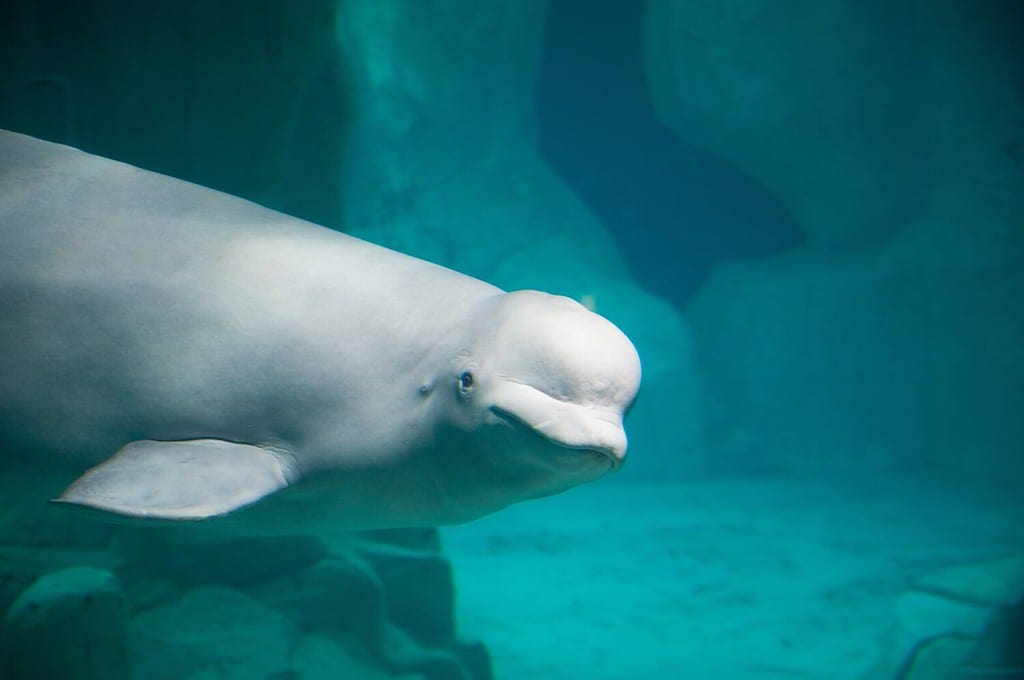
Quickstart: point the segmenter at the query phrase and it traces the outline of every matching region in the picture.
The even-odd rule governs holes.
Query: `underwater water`
[[[184,2],[0,1],[0,127],[95,155],[0,134],[0,679],[161,680],[367,678],[485,679],[782,678],[1024,678],[1024,53],[1024,5],[1011,0],[777,2],[660,0]],[[476,315],[496,292],[474,278],[508,291],[535,289],[574,298],[580,305]],[[466,279],[319,231],[303,219],[471,276]],[[643,373],[637,398],[630,344],[584,308],[611,320],[637,349]],[[169,179],[182,179],[290,215],[290,219]],[[622,411],[629,455],[618,468]]]

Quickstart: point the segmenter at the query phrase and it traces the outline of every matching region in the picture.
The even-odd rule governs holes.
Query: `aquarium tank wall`
[[[25,441],[0,440],[0,680],[39,678],[125,679],[298,678],[929,678],[1024,677],[1024,47],[1024,4],[1011,0],[804,1],[717,0],[341,0],[132,3],[109,0],[4,0],[0,5],[0,127],[217,190],[460,272],[507,290],[536,289],[571,298],[616,324],[634,342],[644,367],[640,393],[626,420],[630,451],[622,470],[562,495],[533,500],[459,527],[334,531],[297,525],[283,531],[114,523],[45,503],[83,470],[30,460]],[[0,333],[16,344],[16,326],[4,318]]]

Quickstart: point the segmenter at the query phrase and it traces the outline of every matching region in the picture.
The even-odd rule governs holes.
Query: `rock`
[[[917,590],[983,606],[1010,606],[1020,603],[1024,595],[1024,557],[1009,557],[1002,559],[943,568],[929,573],[918,579],[914,585]]]
[[[927,361],[930,387],[923,395],[931,415],[924,429],[931,438],[934,465],[953,475],[1014,486],[1024,481],[1024,458],[1018,454],[1024,437],[1024,419],[1016,417],[1024,406],[1024,363],[1018,360],[1018,349],[1024,342],[1024,319],[1018,304],[1024,294],[1024,230],[1020,219],[1024,212],[1024,178],[1021,191],[1009,194],[1001,184],[986,187],[970,184],[946,185],[927,215],[904,230],[885,253],[907,283],[902,294],[917,296],[920,301],[907,320],[892,316],[884,320],[893,327],[909,326],[914,329],[917,355],[904,358],[909,362]]]
[[[504,258],[546,238],[560,238],[567,245],[565,266],[572,268],[578,262],[611,276],[626,271],[609,235],[543,160],[537,148],[533,99],[543,22],[543,3],[508,0],[485,4],[458,0],[443,5],[343,3],[339,9],[338,42],[353,70],[353,138],[345,162],[345,231],[493,282],[495,269]]]
[[[1024,424],[1014,415],[1024,408],[1024,370],[1015,350],[1024,340],[1024,319],[1016,309],[1024,289],[1024,198],[1024,159],[1019,122],[1024,114],[1024,63],[1016,55],[1012,25],[1022,17],[1017,2],[998,0],[977,7],[952,0],[877,5],[847,0],[790,7],[753,0],[719,2],[660,0],[649,3],[646,32],[647,67],[658,115],[684,139],[734,163],[773,190],[792,212],[810,243],[782,257],[720,265],[687,310],[704,394],[709,460],[726,471],[765,471],[926,464],[944,472],[1012,483],[1024,480],[1024,460],[1018,455]]]
[[[381,621],[375,645],[393,672],[410,673],[428,680],[490,680],[492,674],[489,654],[483,644],[463,641],[456,638],[455,593],[451,564],[443,557],[438,530],[413,530],[362,532],[357,543],[360,556],[372,570],[380,587],[382,601],[386,608],[387,619]]]
[[[423,257],[420,248],[402,248],[402,233],[420,245],[439,238],[433,258],[473,275],[495,248],[466,248],[462,238],[474,234],[501,245],[511,238],[525,241],[545,229],[519,217],[536,210],[532,191],[565,199],[571,196],[540,160],[534,145],[535,123],[531,106],[543,24],[543,2],[504,0],[484,5],[463,0],[436,5],[345,2],[339,6],[337,40],[350,68],[353,97],[352,138],[344,166],[346,227],[365,237],[378,232],[383,238],[370,238]],[[597,246],[606,246],[608,239],[601,237]],[[563,201],[557,208],[573,210]]]
[[[345,653],[358,659],[372,658],[394,673],[410,673],[433,680],[452,678],[485,680],[491,677],[489,656],[482,645],[457,640],[454,613],[454,591],[450,565],[443,556],[436,528],[363,532],[355,535],[333,537],[329,544],[330,556],[312,567],[251,587],[248,592],[269,606],[288,615],[303,631],[342,644]],[[309,654],[335,657],[340,650],[324,648],[322,640],[310,641]]]
[[[131,613],[134,617],[146,610],[168,605],[178,599],[180,595],[180,589],[178,585],[169,580],[143,575],[126,583],[126,593],[131,609]]]
[[[894,465],[928,464],[945,473],[1007,483],[1024,478],[1024,461],[1018,454],[1024,423],[1013,415],[1024,406],[1024,397],[1018,387],[1024,379],[1024,366],[1014,358],[1024,338],[1024,318],[1015,309],[1024,292],[1024,248],[1019,235],[1010,235],[1010,207],[1000,217],[991,207],[971,221],[943,206],[942,213],[909,227],[884,248],[856,254],[824,254],[806,250],[769,261],[739,263],[720,267],[687,310],[694,330],[697,362],[702,379],[708,441],[716,465],[732,471],[764,469],[798,471],[870,469],[882,472]]]
[[[717,470],[724,472],[817,472],[883,468],[897,459],[909,464],[930,454],[928,391],[931,387],[927,308],[920,303],[925,292],[912,276],[878,255],[826,256],[803,252],[764,262],[740,263],[719,267],[688,309],[695,336],[697,361],[703,381],[707,436]]]
[[[991,622],[961,668],[965,680],[970,677],[1003,675],[1005,677],[1013,677],[1011,673],[1016,672],[1020,675],[1024,665],[1024,598],[1011,605],[1000,606],[995,611]]]
[[[12,680],[126,680],[132,677],[127,646],[127,615],[125,599],[116,576],[110,572],[89,567],[73,567],[42,576],[21,594],[8,610],[4,619],[2,641],[2,677]]]
[[[1024,558],[1015,557],[941,569],[919,578],[914,587],[898,599],[895,624],[881,661],[867,678],[899,678],[903,680],[927,680],[931,678],[949,678],[956,680],[978,677],[1010,677],[1014,668],[1020,668],[1022,658],[1020,642],[1024,635]]]
[[[767,185],[785,202],[810,238],[831,248],[868,244],[889,235],[911,208],[914,196],[884,190],[887,184],[917,168],[907,164],[912,147],[922,141],[914,136],[916,56],[898,32],[915,24],[906,19],[904,4],[887,6],[885,19],[877,20],[875,7],[848,1],[786,6],[752,0],[731,0],[727,2],[659,0],[648,4],[645,45],[653,99],[660,118],[683,138],[736,164]],[[885,63],[886,77],[878,78],[877,63]]]
[[[193,527],[150,527],[142,530],[125,531],[122,544],[130,562],[130,570],[143,574],[147,578],[158,577],[183,585],[223,585],[235,587],[247,586],[269,581],[314,565],[326,555],[326,550],[318,538],[310,535],[272,536],[239,536],[202,528],[198,531]]]
[[[412,551],[428,553],[440,553],[442,549],[441,533],[435,528],[403,528],[399,529],[386,529],[361,531],[348,538],[350,545],[357,548],[366,548],[366,546],[383,545],[402,548]]]
[[[1021,64],[1013,49],[1012,17],[1020,13],[1012,0],[970,7],[954,0],[874,5],[849,0],[788,6],[754,0],[705,1],[661,0],[647,4],[646,53],[652,94],[659,117],[685,139],[733,162],[774,190],[791,210],[814,244],[831,250],[857,248],[881,242],[898,231],[949,178],[1012,173],[1009,148],[1019,144],[1022,91],[1012,83],[1021,76]],[[958,133],[966,127],[979,131],[975,136]]]
[[[466,670],[470,678],[474,680],[493,680],[494,676],[490,652],[484,642],[458,640],[450,650],[460,662],[460,666]]]
[[[392,672],[406,674],[425,680],[475,680],[469,670],[453,655],[444,651],[423,647],[410,638],[399,628],[392,626],[386,626],[381,643],[381,649],[388,667]]]
[[[456,633],[455,610],[455,594],[451,563],[438,550],[417,550],[388,543],[367,541],[360,544],[361,554],[373,570],[385,593],[389,620],[396,626],[410,634],[416,641],[425,646],[446,647],[454,641]]]
[[[17,445],[0,439],[0,495],[4,500],[0,513],[0,545],[21,547],[45,551],[52,549],[104,550],[108,547],[115,532],[113,527],[80,513],[69,512],[56,504],[41,503],[40,499],[54,498],[82,471],[71,462],[46,460],[37,461],[30,455],[17,450]]]
[[[345,132],[343,96],[337,90],[341,69],[332,33],[334,1],[310,0],[301,11],[270,1],[231,0],[213,5],[138,4],[129,8],[108,0],[97,0],[68,7],[56,3],[16,0],[0,25],[0,127],[21,131],[256,200],[318,222],[337,224],[338,164]]]
[[[339,633],[355,636],[371,646],[375,645],[380,636],[381,629],[388,617],[381,583],[373,570],[355,551],[348,553],[337,553],[311,567],[253,587],[248,590],[251,595],[272,608],[287,615],[304,631],[335,635]]]
[[[121,562],[120,556],[112,550],[91,550],[52,548],[43,549],[30,547],[0,547],[0,612],[7,610],[17,597],[35,581],[43,575],[66,568],[70,564],[93,567],[105,570],[115,571]]]
[[[132,652],[137,665],[136,677],[148,680],[176,680],[204,674],[208,677],[264,678],[291,671],[290,654],[299,637],[297,627],[287,616],[232,589],[220,587],[200,587],[187,592],[176,602],[149,610],[132,619],[135,643]]]
[[[330,639],[321,635],[303,635],[292,652],[292,663],[296,680],[334,680],[342,678],[356,678],[368,680],[391,680],[395,677],[382,667],[377,659],[368,657],[366,650],[358,646],[346,645],[343,639]]]

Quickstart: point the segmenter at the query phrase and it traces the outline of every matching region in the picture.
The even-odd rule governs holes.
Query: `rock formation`
[[[1024,465],[1019,453],[1024,427],[1013,414],[1021,409],[1024,368],[1018,358],[1024,318],[1019,312],[1024,258],[1024,158],[1021,153],[1024,68],[1013,30],[1023,22],[1020,4],[1011,1],[878,3],[845,1],[783,5],[744,0],[722,3],[655,0],[649,3],[647,29],[648,73],[660,117],[684,138],[739,165],[777,193],[808,235],[809,247],[779,258],[721,266],[690,307],[714,460],[736,470],[758,465],[773,469],[935,464],[949,473],[1023,479]]]
[[[109,571],[83,566],[68,568],[42,575],[13,602],[5,614],[0,642],[0,676],[9,680],[64,680],[71,678],[86,680],[128,680],[133,677],[128,647],[128,614],[126,600],[116,576]]]

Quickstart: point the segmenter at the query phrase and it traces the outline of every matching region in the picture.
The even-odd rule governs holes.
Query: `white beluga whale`
[[[622,420],[640,387],[640,362],[632,343],[613,324],[570,299],[533,291],[506,292],[476,279],[279,213],[232,196],[24,135],[0,131],[0,453],[14,462],[70,461],[76,471],[57,501],[134,519],[193,520],[220,517],[248,507],[245,513],[315,515],[328,525],[348,529],[438,525],[466,521],[525,499],[556,493],[620,467],[628,447]]]

